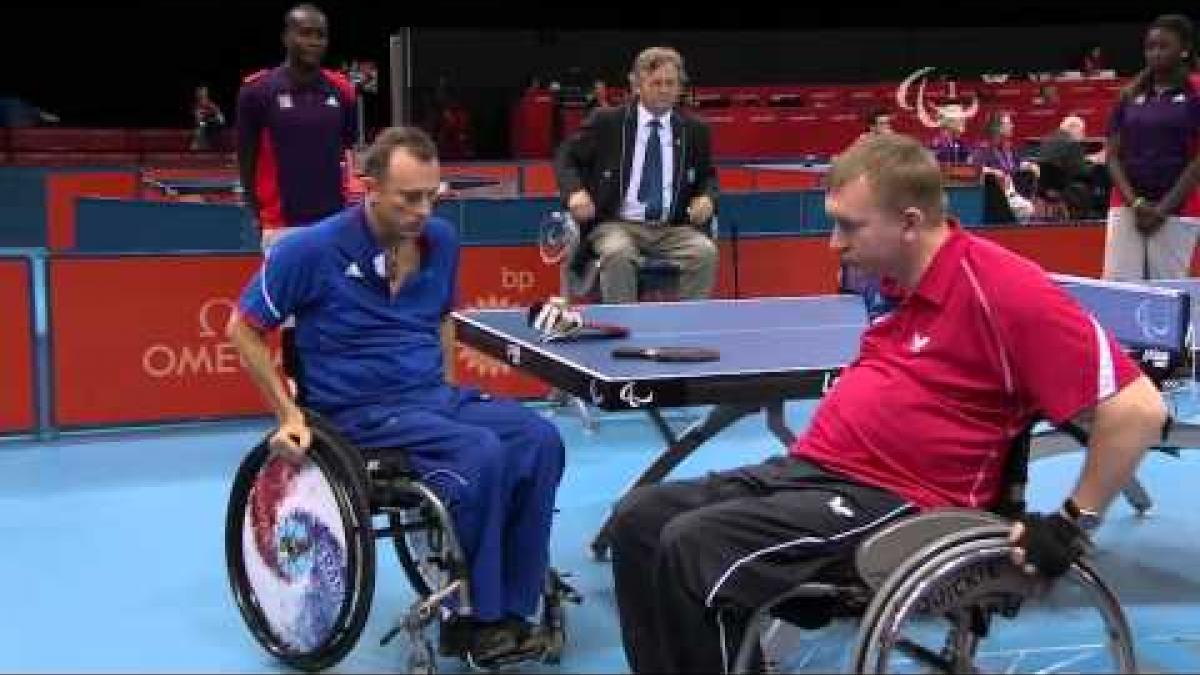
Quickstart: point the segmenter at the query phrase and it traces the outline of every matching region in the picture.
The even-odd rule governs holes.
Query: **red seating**
[[[57,167],[76,167],[95,166],[116,167],[133,166],[137,164],[138,157],[137,153],[103,151],[99,152],[37,151],[13,151],[10,156],[10,163],[15,166],[32,167],[42,166]]]
[[[143,129],[135,132],[139,151],[146,153],[159,153],[184,152],[189,149],[192,134],[189,130],[175,129]]]
[[[540,91],[526,92],[514,107],[511,119],[511,142],[513,155],[517,158],[539,158],[548,157],[552,152],[554,143],[553,130],[554,103],[551,93]]]
[[[137,151],[131,145],[128,131],[119,129],[82,129],[51,127],[33,127],[12,130],[11,145],[13,151],[22,152],[120,152]]]

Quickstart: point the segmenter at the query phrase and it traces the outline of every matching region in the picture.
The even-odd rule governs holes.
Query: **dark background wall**
[[[682,51],[693,83],[705,85],[730,85],[754,83],[863,82],[898,80],[921,66],[937,66],[940,73],[965,77],[987,72],[1028,72],[1075,69],[1087,44],[1102,44],[1111,64],[1125,74],[1140,66],[1140,24],[1108,23],[1061,26],[965,27],[726,31],[704,30],[682,31],[516,31],[429,29],[413,32],[413,82],[425,94],[443,75],[456,89],[456,94],[471,109],[484,154],[502,153],[507,109],[530,76],[537,75],[544,82],[569,76],[567,70],[577,66],[589,82],[596,76],[623,87],[632,59],[641,48],[654,44],[672,45]],[[497,57],[464,57],[468,53]]]
[[[897,79],[921,66],[934,65],[947,72],[968,75],[984,72],[1022,72],[1075,67],[1087,43],[1102,44],[1112,62],[1129,70],[1140,63],[1140,24],[1091,23],[1072,26],[960,27],[851,29],[639,31],[593,30],[520,31],[421,29],[414,32],[414,77],[418,83],[432,83],[439,73],[450,74],[460,85],[475,87],[510,87],[520,85],[522,77],[534,72],[550,74],[575,66],[622,84],[634,55],[645,46],[658,43],[674,46],[683,52],[695,83],[718,85],[748,83],[849,82]]]
[[[577,65],[586,76],[622,82],[635,51],[648,44],[670,43],[683,51],[696,84],[869,81],[895,79],[920,66],[934,65],[951,74],[1064,69],[1075,66],[1086,43],[1102,44],[1112,64],[1125,74],[1139,65],[1141,29],[1155,14],[1182,6],[1155,2],[1056,1],[992,3],[986,16],[949,3],[895,3],[878,7],[843,0],[831,6],[799,2],[778,5],[735,3],[683,10],[683,3],[647,3],[619,0],[596,4],[521,5],[510,0],[445,0],[425,3],[323,0],[333,30],[329,62],[334,66],[352,57],[377,60],[384,76],[381,94],[368,104],[368,124],[390,121],[386,76],[388,37],[397,26],[414,25],[414,83],[425,92],[444,74],[474,114],[482,156],[506,152],[506,111],[530,75],[556,76]],[[61,116],[65,125],[182,126],[190,124],[189,103],[195,84],[210,83],[218,102],[230,111],[241,76],[280,61],[281,16],[292,2],[168,0],[105,5],[25,0],[2,8],[6,38],[0,39],[0,95],[20,95]]]

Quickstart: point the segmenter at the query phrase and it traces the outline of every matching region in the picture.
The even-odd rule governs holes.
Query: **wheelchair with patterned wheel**
[[[1016,438],[1006,467],[1002,499],[989,511],[953,508],[939,509],[900,519],[859,543],[851,570],[836,574],[837,581],[801,583],[755,610],[732,663],[732,672],[800,672],[819,664],[826,669],[840,665],[855,673],[917,672],[956,673],[1005,672],[1137,672],[1132,632],[1115,593],[1104,581],[1086,554],[1075,562],[1066,575],[1054,581],[1026,574],[1010,561],[1013,545],[1007,541],[1013,520],[1024,513],[1024,494],[1033,427]],[[831,650],[811,633],[836,621],[858,626],[848,655],[832,649],[841,662],[835,665],[821,661],[820,652]]]
[[[417,597],[381,644],[403,633],[409,642],[407,672],[436,673],[438,657],[428,636],[429,627],[455,614],[470,614],[470,582],[467,562],[445,503],[410,469],[402,453],[358,451],[318,414],[305,410],[313,441],[303,460],[296,463],[271,453],[266,436],[244,459],[235,476],[226,516],[226,566],[234,599],[253,637],[267,652],[287,665],[305,671],[319,671],[339,663],[359,641],[369,614],[375,587],[376,539],[391,536],[399,562]],[[554,568],[548,571],[537,630],[541,632],[538,653],[518,655],[517,661],[559,662],[566,643],[565,604],[582,600]],[[469,664],[483,670],[508,663]],[[387,523],[376,526],[376,516]]]

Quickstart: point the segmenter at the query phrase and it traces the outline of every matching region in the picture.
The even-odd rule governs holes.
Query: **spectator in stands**
[[[967,116],[961,105],[955,104],[945,104],[938,109],[938,124],[939,132],[931,141],[929,147],[940,164],[968,164],[971,156],[971,150],[963,137],[966,129]]]
[[[441,75],[438,80],[425,126],[435,140],[442,158],[450,160],[465,160],[473,157],[472,121],[470,112],[461,101],[449,83],[447,76]]]
[[[604,302],[636,302],[638,261],[645,255],[671,260],[681,266],[680,295],[690,300],[708,297],[715,280],[717,249],[707,229],[715,212],[718,188],[716,171],[712,162],[709,126],[676,106],[686,78],[682,56],[671,48],[653,47],[638,54],[629,77],[634,98],[621,108],[595,109],[579,129],[559,147],[555,160],[555,172],[562,199],[584,234],[575,265],[590,256],[599,256],[599,287]]]
[[[1035,157],[1037,193],[1043,201],[1061,203],[1056,207],[1039,201],[1039,205],[1056,208],[1062,218],[1084,218],[1103,217],[1108,186],[1107,173],[1103,166],[1103,150],[1093,155],[1087,155],[1085,144],[1086,122],[1078,115],[1067,115],[1060,123],[1058,128],[1042,140]],[[1048,219],[1054,219],[1049,215],[1043,215]]]
[[[856,141],[876,135],[893,133],[893,129],[891,125],[892,115],[891,111],[883,107],[873,107],[864,116],[864,120],[866,127],[865,131],[859,135]]]
[[[1059,127],[1043,140],[1038,151],[1037,159],[1039,164],[1055,166],[1069,180],[1077,179],[1087,174],[1088,158],[1083,141],[1085,137],[1086,123],[1082,118],[1076,115],[1067,115],[1060,123]]]
[[[1108,142],[1108,165],[1114,188],[1111,192],[1103,275],[1110,279],[1156,279],[1188,276],[1200,220],[1200,154],[1197,147],[1200,136],[1200,82],[1193,73],[1196,64],[1193,22],[1181,14],[1159,16],[1146,31],[1144,39],[1145,67],[1123,92],[1111,115]]]
[[[1044,84],[1038,87],[1038,90],[1032,101],[1035,106],[1039,106],[1050,107],[1058,105],[1059,101],[1059,94],[1056,86]]]
[[[218,136],[225,126],[225,119],[223,113],[214,101],[210,98],[208,87],[203,85],[196,88],[193,116],[195,126],[191,146],[191,150],[214,150]]]
[[[1095,75],[1100,71],[1107,69],[1106,60],[1103,53],[1102,47],[1098,45],[1092,45],[1086,52],[1081,63],[1081,70],[1084,77],[1090,77]]]
[[[1010,207],[1018,219],[1025,220],[1033,214],[1033,204],[1017,190],[1016,178],[1019,172],[1036,173],[1035,165],[1021,157],[1013,146],[1014,125],[1011,113],[1004,111],[997,111],[990,114],[985,125],[985,140],[978,145],[971,156],[971,163],[980,167],[983,174],[994,178],[1004,194]]]
[[[56,124],[61,120],[58,116],[42,110],[25,100],[17,97],[0,97],[0,128],[16,128],[37,126],[41,124]]]
[[[606,84],[603,79],[598,79],[594,82],[593,87],[586,100],[585,105],[585,111],[590,114],[595,109],[608,107],[612,105]]]
[[[984,131],[985,139],[974,149],[971,162],[983,168],[984,173],[994,173],[1008,181],[1020,170],[1036,171],[1035,165],[1022,157],[1014,147],[1013,140],[1015,128],[1011,113],[1004,111],[998,111],[990,114],[986,122]]]
[[[237,155],[245,204],[261,229],[261,245],[265,252],[283,236],[344,209],[353,160],[352,148],[357,140],[357,103],[353,85],[341,73],[320,67],[328,46],[328,23],[323,11],[310,4],[300,4],[285,13],[283,39],[287,59],[281,66],[257,72],[246,78],[238,94],[236,125]],[[282,335],[285,372],[294,373],[295,337],[289,320]]]

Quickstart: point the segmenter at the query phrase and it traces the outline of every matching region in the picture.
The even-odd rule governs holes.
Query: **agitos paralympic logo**
[[[229,319],[236,307],[235,302],[227,298],[209,298],[201,304],[196,315],[197,329],[194,339],[185,342],[173,343],[160,342],[151,345],[143,351],[141,361],[142,371],[152,378],[184,377],[202,375],[230,375],[240,373],[245,366],[234,344],[225,338],[225,329]],[[279,368],[282,356],[277,348],[272,352],[274,365]]]

